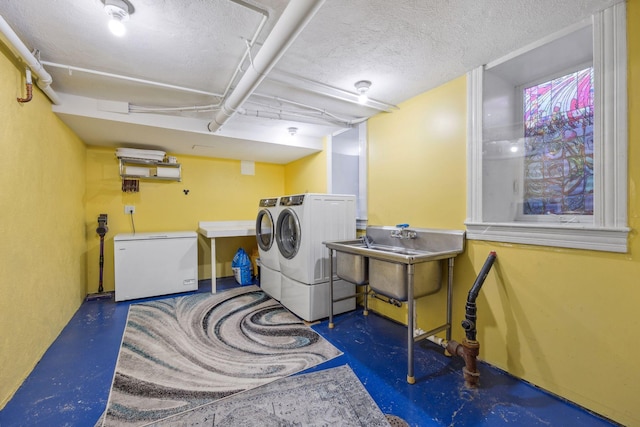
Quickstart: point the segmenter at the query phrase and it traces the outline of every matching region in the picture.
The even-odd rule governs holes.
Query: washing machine
[[[258,247],[260,263],[260,285],[264,292],[273,298],[279,301],[281,298],[281,278],[279,257],[277,244],[275,243],[276,229],[276,222],[281,209],[278,197],[272,197],[259,200],[259,208],[256,220],[256,236]]]
[[[307,321],[312,321],[329,316],[329,288],[330,262],[328,250],[323,242],[331,240],[350,240],[356,238],[356,198],[352,195],[339,195],[307,193],[280,197],[280,211],[276,224],[276,241],[278,249],[281,277],[281,303],[295,314]],[[334,299],[352,295],[355,291],[355,284],[334,278]],[[334,305],[334,312],[339,313],[355,309],[355,299],[351,298],[340,302]]]

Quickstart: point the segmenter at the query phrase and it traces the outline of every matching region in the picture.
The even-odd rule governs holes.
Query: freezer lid
[[[118,234],[114,237],[114,241],[125,241],[148,240],[176,239],[185,238],[197,238],[197,233],[194,231],[174,231],[170,232],[148,232],[128,233],[124,233]]]

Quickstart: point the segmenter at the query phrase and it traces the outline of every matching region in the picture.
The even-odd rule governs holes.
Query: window
[[[593,215],[593,68],[589,67],[557,78],[525,88],[523,92],[524,150],[523,202],[523,215]]]
[[[592,21],[584,22],[469,73],[468,197],[467,238],[472,239],[621,252],[627,252],[627,160],[626,51],[625,5],[623,1],[593,16]]]

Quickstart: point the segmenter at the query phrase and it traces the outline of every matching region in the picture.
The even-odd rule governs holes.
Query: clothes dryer
[[[328,250],[322,242],[332,240],[350,240],[356,238],[356,205],[355,196],[348,195],[316,194],[309,193],[296,195],[280,197],[280,206],[283,210],[279,213],[276,229],[276,240],[279,251],[280,272],[290,278],[306,284],[325,282],[329,280],[329,267]]]
[[[277,300],[281,299],[281,280],[279,256],[277,244],[275,243],[276,235],[276,222],[281,209],[278,197],[260,199],[259,208],[256,220],[256,236],[260,260],[260,286],[268,295]]]
[[[276,240],[278,249],[282,282],[280,303],[306,321],[312,321],[329,316],[329,285],[331,261],[328,250],[323,242],[331,240],[349,240],[356,238],[356,196],[306,193],[298,195],[280,197],[280,211],[276,225]],[[336,279],[334,281],[334,297],[339,298],[353,295],[355,291],[355,284]],[[337,303],[334,307],[334,312],[339,313],[355,309],[355,299],[351,298]]]

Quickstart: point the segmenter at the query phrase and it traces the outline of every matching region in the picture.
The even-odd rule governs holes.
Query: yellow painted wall
[[[639,425],[640,369],[636,361],[640,348],[637,308],[640,297],[640,242],[638,238],[640,223],[640,201],[638,190],[640,179],[640,93],[640,27],[632,23],[640,22],[640,0],[630,0],[628,4],[629,100],[629,223],[631,230],[628,253],[622,254],[476,241],[468,241],[466,251],[456,259],[454,287],[453,338],[460,340],[464,337],[460,322],[464,317],[464,306],[467,293],[490,251],[497,250],[498,258],[481,291],[478,300],[478,339],[481,344],[480,357],[498,367],[625,425]],[[464,229],[466,188],[465,132],[466,80],[462,77],[400,105],[400,111],[387,115],[379,115],[369,121],[369,224],[393,224],[407,222],[415,226]],[[418,323],[424,330],[444,314],[442,307],[445,300],[442,293],[418,302]],[[374,307],[391,317],[406,320],[406,309],[394,309],[374,303]]]
[[[326,150],[319,152],[290,163],[285,166],[285,194],[288,195],[306,193],[326,193],[327,185],[327,159]]]
[[[2,213],[0,224],[0,373],[0,409],[5,405],[80,305],[85,295],[86,270],[85,265],[86,238],[84,224],[85,160],[85,145],[51,112],[50,101],[34,86],[33,101],[21,105],[15,99],[26,95],[23,78],[23,67],[16,63],[12,54],[0,43],[0,152],[3,156],[0,171],[0,209]]]
[[[466,79],[462,77],[399,105],[400,110],[391,114],[380,114],[368,121],[368,225],[391,225],[407,223],[414,227],[455,229],[464,230],[466,202]],[[446,323],[446,291],[444,287],[438,294],[416,301],[418,326],[427,331]],[[406,322],[406,305],[400,308],[372,299],[369,304],[373,310],[400,322]]]
[[[240,161],[175,155],[182,167],[182,182],[140,180],[140,191],[136,193],[122,193],[118,162],[115,156],[115,150],[99,147],[88,147],[87,152],[87,174],[86,221],[88,232],[88,254],[87,258],[88,292],[97,292],[99,277],[99,237],[95,232],[98,216],[102,213],[107,213],[109,230],[105,238],[104,290],[114,290],[113,267],[113,239],[116,234],[133,232],[130,215],[124,213],[124,205],[135,205],[133,218],[136,232],[173,231],[197,231],[199,221],[214,221],[255,220],[260,198],[281,195],[284,191],[284,165],[255,163],[255,175],[242,175]],[[243,247],[250,255],[257,247],[255,237],[222,238],[216,240],[217,277],[225,277],[233,275],[231,268],[232,258],[238,248]],[[209,240],[199,236],[199,279],[211,278],[210,251]]]

